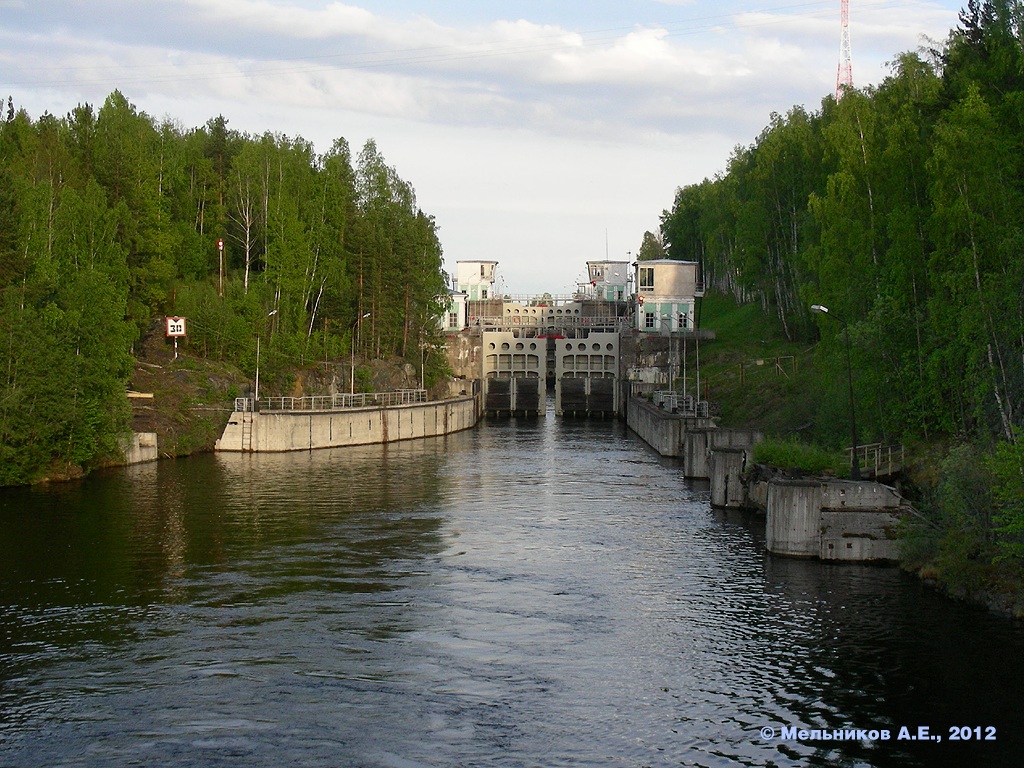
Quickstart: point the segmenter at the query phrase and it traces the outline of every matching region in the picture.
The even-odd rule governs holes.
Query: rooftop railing
[[[533,329],[544,331],[549,329],[560,330],[569,329],[580,330],[621,331],[628,330],[630,326],[629,319],[622,317],[586,317],[571,315],[552,316],[514,315],[475,317],[471,319],[471,326],[494,330]]]

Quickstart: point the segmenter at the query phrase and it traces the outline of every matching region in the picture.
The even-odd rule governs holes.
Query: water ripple
[[[819,744],[761,739],[761,727],[871,728],[904,724],[997,724],[1007,740],[970,754],[987,766],[1016,756],[1024,722],[1004,681],[1024,679],[1024,637],[1013,627],[944,602],[892,571],[770,559],[763,551],[763,519],[710,510],[707,494],[686,486],[676,469],[610,423],[511,420],[448,438],[394,446],[276,456],[213,456],[127,469],[64,491],[0,494],[0,765],[108,766],[113,765],[508,766],[933,765],[937,753],[904,744]]]

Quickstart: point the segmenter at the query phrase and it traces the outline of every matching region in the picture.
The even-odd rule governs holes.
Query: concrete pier
[[[837,561],[866,562],[896,562],[899,556],[895,530],[904,513],[903,500],[894,489],[875,482],[835,480],[823,481],[776,481],[769,482],[766,529],[766,549],[774,554]]]
[[[762,436],[757,430],[718,429],[710,419],[697,419],[666,411],[639,397],[630,397],[627,408],[627,424],[661,455],[682,458],[684,474],[689,478],[710,480],[711,502],[716,508],[757,510],[766,514],[766,549],[779,556],[853,562],[896,562],[899,554],[894,530],[905,512],[902,499],[894,489],[876,482],[810,478],[806,479],[758,477],[752,470],[753,449]]]
[[[748,457],[746,448],[719,448],[710,452],[709,469],[711,492],[711,502],[713,506],[722,508],[739,509],[746,506],[746,490],[744,485],[743,476]]]
[[[711,418],[694,416],[684,412],[673,412],[649,402],[644,398],[634,396],[627,399],[626,417],[628,426],[660,455],[682,459],[685,477],[696,479],[708,479],[712,477],[710,462],[712,454],[719,449],[736,449],[744,452],[744,461],[751,461],[754,447],[762,438],[761,431],[745,429],[723,429],[718,427]]]
[[[154,461],[159,459],[157,433],[153,432],[133,432],[120,440],[120,446],[124,455],[124,464],[129,465]]]

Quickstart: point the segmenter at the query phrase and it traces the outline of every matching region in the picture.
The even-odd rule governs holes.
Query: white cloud
[[[24,4],[0,0],[0,96],[10,93],[33,113],[62,113],[82,101],[98,103],[116,87],[144,111],[196,126],[221,113],[234,129],[301,134],[323,150],[337,137],[347,137],[354,147],[374,136],[387,159],[416,187],[421,206],[437,217],[449,258],[498,257],[509,280],[530,280],[527,263],[574,273],[583,260],[603,255],[606,228],[613,256],[638,247],[644,229],[654,229],[676,186],[693,183],[725,166],[732,146],[753,142],[772,112],[785,112],[798,103],[814,110],[835,85],[839,30],[836,3],[830,1],[733,13],[736,3],[722,2],[712,13],[688,10],[685,2],[646,4],[677,17],[624,23],[592,16],[576,20],[478,18],[465,24],[418,10],[401,12],[380,2],[320,3],[313,0],[70,0]],[[877,82],[885,73],[883,62],[916,45],[922,31],[941,38],[956,19],[953,0],[866,0],[857,4],[851,21],[855,85]]]

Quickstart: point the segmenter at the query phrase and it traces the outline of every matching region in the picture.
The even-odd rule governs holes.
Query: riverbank
[[[629,398],[626,421],[631,429],[661,455],[679,458],[685,475],[710,481],[712,504],[725,509],[743,509],[766,516],[766,549],[773,554],[791,557],[896,564],[951,600],[984,608],[997,616],[1024,619],[1024,570],[1019,559],[1002,557],[995,541],[969,522],[980,519],[991,505],[991,490],[975,476],[972,494],[953,493],[965,487],[964,475],[979,468],[963,460],[955,466],[945,462],[941,480],[928,479],[921,464],[914,465],[914,471],[899,478],[900,490],[869,481],[854,482],[837,479],[836,474],[804,473],[765,464],[754,453],[760,435],[754,430],[721,430],[710,420],[691,419],[664,411],[638,398]],[[939,489],[922,493],[920,484]],[[904,499],[905,488],[914,493],[910,500]],[[958,498],[962,510],[950,508]],[[931,514],[921,514],[919,504]]]
[[[175,357],[173,345],[160,334],[151,334],[138,346],[135,368],[129,387],[132,411],[131,428],[134,433],[156,434],[159,458],[173,458],[214,451],[235,411],[234,399],[253,396],[254,381],[234,365],[182,352]],[[261,382],[260,394],[300,397],[329,392],[346,391],[354,378],[361,387],[382,391],[415,387],[415,372],[401,361],[363,360],[356,358],[356,374],[353,378],[349,361],[292,369],[285,377]],[[118,465],[124,462],[118,458],[112,458],[106,465]]]

